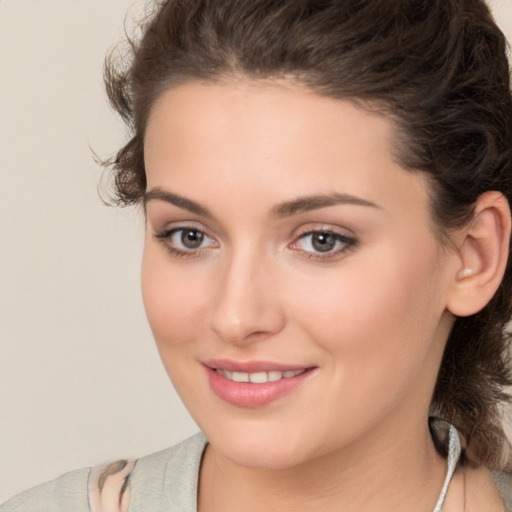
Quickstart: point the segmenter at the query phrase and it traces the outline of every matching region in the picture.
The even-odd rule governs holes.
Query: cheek
[[[304,295],[302,301],[297,301],[294,316],[326,352],[334,356],[340,380],[350,375],[365,385],[391,378],[405,378],[405,372],[411,375],[418,370],[431,346],[445,308],[441,285],[436,279],[442,279],[438,269],[436,248],[423,243],[421,253],[396,251],[396,247],[380,247],[378,253],[362,257],[345,268],[310,283],[308,296]]]
[[[198,319],[204,318],[204,312],[206,305],[205,299],[208,295],[205,288],[207,280],[199,278],[191,279],[190,273],[181,271],[179,265],[170,265],[166,253],[159,248],[145,246],[142,264],[142,292],[144,304],[149,323],[162,356],[193,338],[195,329],[199,327]]]

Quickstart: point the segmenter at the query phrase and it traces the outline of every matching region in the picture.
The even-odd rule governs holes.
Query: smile
[[[247,408],[255,408],[265,406],[270,404],[302,387],[303,383],[317,373],[318,367],[304,366],[300,367],[260,361],[243,363],[221,360],[207,362],[203,364],[209,386],[215,395],[223,401],[233,406]]]
[[[219,369],[215,369],[216,372],[231,381],[238,383],[246,383],[261,384],[271,382],[275,382],[284,379],[292,378],[302,374],[307,371],[307,369],[303,369],[291,371],[263,371],[251,373],[231,371]]]

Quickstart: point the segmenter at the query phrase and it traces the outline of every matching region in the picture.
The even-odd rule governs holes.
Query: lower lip
[[[308,369],[303,373],[294,377],[287,378],[283,378],[277,381],[264,383],[241,383],[230,380],[205,365],[210,387],[216,395],[224,401],[232,405],[240,407],[251,408],[260,407],[271,403],[294,390],[304,382],[312,373],[312,369]]]

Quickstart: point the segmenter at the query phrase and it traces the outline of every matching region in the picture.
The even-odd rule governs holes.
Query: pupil
[[[184,231],[181,237],[181,240],[184,246],[190,249],[198,248],[202,244],[204,237],[203,233],[193,230],[187,230],[189,231]]]
[[[328,252],[334,248],[336,242],[335,238],[332,234],[326,233],[321,233],[319,234],[313,234],[312,244],[315,249],[320,252]]]

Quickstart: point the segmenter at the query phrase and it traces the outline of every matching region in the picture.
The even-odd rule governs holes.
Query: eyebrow
[[[334,194],[322,194],[302,197],[276,205],[272,209],[272,216],[276,218],[282,218],[318,209],[339,205],[354,205],[375,208],[379,208],[376,204],[367,200],[346,194],[332,193]],[[161,189],[157,187],[145,193],[144,198],[144,205],[153,200],[158,200],[163,201],[201,216],[209,218],[214,218],[209,209],[192,200],[179,195]]]
[[[159,200],[163,201],[201,216],[209,218],[213,217],[212,213],[205,207],[187,198],[170,192],[164,191],[159,188],[155,188],[145,193],[144,198],[144,205],[147,205],[148,202],[152,200]]]
[[[346,194],[333,193],[333,194],[307,196],[298,198],[294,200],[286,202],[276,206],[272,210],[273,217],[281,218],[306,212],[317,209],[339,205],[354,205],[375,208],[379,208],[376,204],[367,200]]]

